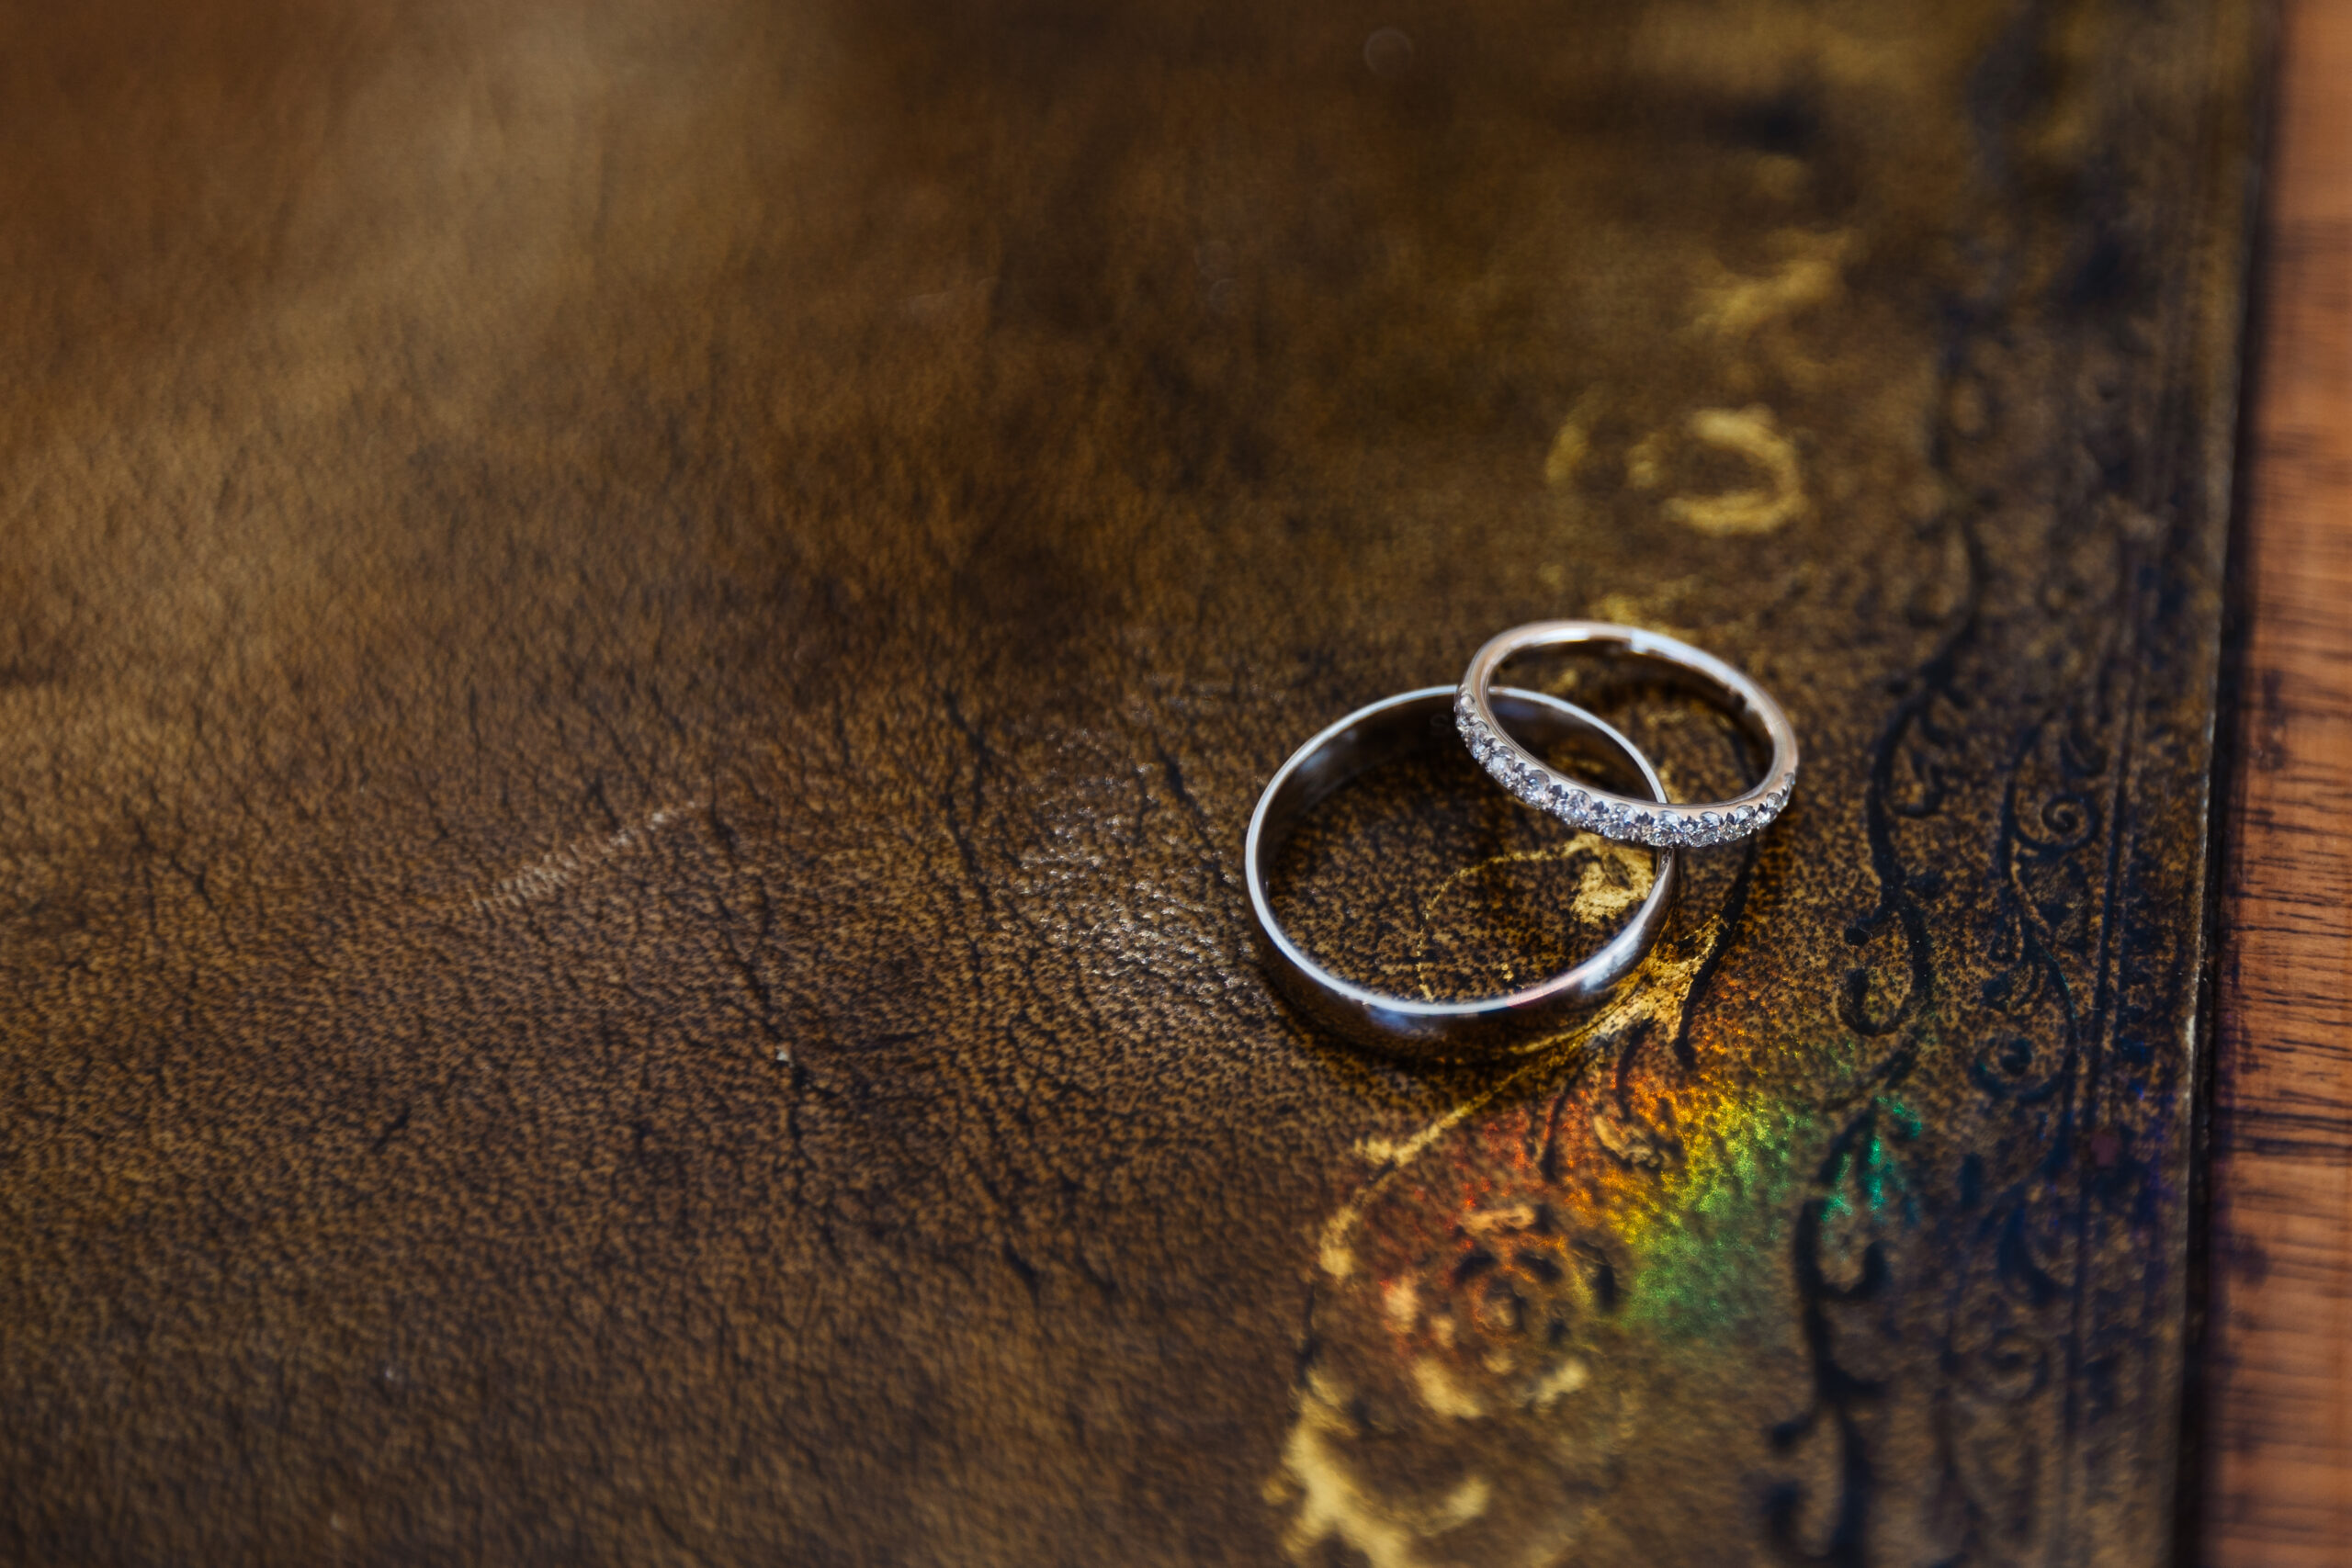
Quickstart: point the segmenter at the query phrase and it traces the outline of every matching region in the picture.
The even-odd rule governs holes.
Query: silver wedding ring
[[[1395,1055],[1445,1059],[1497,1055],[1576,1021],[1614,995],[1638,969],[1667,919],[1675,896],[1679,863],[1672,848],[1657,849],[1651,889],[1625,927],[1591,956],[1534,986],[1505,995],[1456,1001],[1415,998],[1379,992],[1340,978],[1307,955],[1281,927],[1269,900],[1268,875],[1272,861],[1306,813],[1359,773],[1443,738],[1455,687],[1435,686],[1400,694],[1351,713],[1308,740],[1277,772],[1256,805],[1245,842],[1245,874],[1252,912],[1263,941],[1265,965],[1285,994],[1314,1019],[1353,1039]],[[1601,719],[1561,699],[1532,692],[1498,687],[1481,695],[1481,706],[1543,745],[1575,737],[1592,737],[1631,766],[1659,806],[1667,801],[1665,786],[1649,761],[1631,741]]]
[[[1781,705],[1755,682],[1732,665],[1677,639],[1636,627],[1581,619],[1525,624],[1494,637],[1476,653],[1458,689],[1454,708],[1458,728],[1477,761],[1513,795],[1580,829],[1620,841],[1659,847],[1714,845],[1745,838],[1768,826],[1787,805],[1799,761],[1796,735]],[[1574,779],[1550,767],[1512,737],[1499,718],[1493,682],[1505,661],[1521,653],[1577,646],[1631,660],[1723,706],[1770,756],[1762,779],[1731,800],[1702,804],[1635,799]]]
[[[1351,1038],[1396,1055],[1447,1059],[1507,1054],[1513,1045],[1565,1028],[1616,994],[1634,976],[1668,919],[1679,878],[1678,849],[1734,841],[1759,831],[1778,817],[1789,800],[1799,760],[1796,735],[1781,705],[1743,671],[1677,639],[1636,627],[1592,621],[1535,622],[1500,633],[1476,651],[1460,685],[1403,693],[1354,712],[1306,742],[1279,770],[1256,804],[1245,843],[1245,878],[1268,969],[1281,988],[1311,1017]],[[1627,925],[1590,957],[1535,986],[1503,996],[1453,1001],[1410,998],[1373,990],[1341,978],[1313,960],[1283,931],[1272,910],[1268,887],[1269,864],[1306,813],[1357,773],[1423,744],[1442,728],[1449,705],[1458,732],[1478,763],[1512,795],[1583,830],[1654,850],[1653,886]],[[1770,755],[1762,778],[1732,800],[1702,804],[1672,801],[1653,764],[1624,735],[1587,711],[1555,696],[1494,684],[1503,664],[1518,654],[1565,648],[1586,649],[1631,660],[1655,676],[1695,692],[1724,710]],[[1526,743],[1547,746],[1572,737],[1593,737],[1638,773],[1649,797],[1626,796],[1554,769]]]

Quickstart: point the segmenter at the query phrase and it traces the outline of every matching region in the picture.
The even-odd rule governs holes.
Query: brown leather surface
[[[958,1563],[2154,1562],[2170,1528],[2214,661],[2248,140],[2244,7],[1833,6],[754,6],[21,7],[0,23],[0,1551],[21,1562]],[[1589,1029],[1508,1067],[1408,1074],[1295,1024],[1250,962],[1238,846],[1260,784],[1306,735],[1362,701],[1447,679],[1496,628],[1585,613],[1687,633],[1781,694],[1808,749],[1795,806],[1756,851],[1704,854],[1646,987]],[[1385,802],[1389,874],[1300,913],[1318,943],[1458,985],[1549,953],[1571,892],[1605,915],[1607,863],[1438,773]],[[1624,703],[1687,789],[1733,767],[1703,717]]]

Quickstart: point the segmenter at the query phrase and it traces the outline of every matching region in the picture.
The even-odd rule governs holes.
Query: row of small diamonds
[[[1600,799],[1577,784],[1526,759],[1524,753],[1479,717],[1466,690],[1456,693],[1456,725],[1474,757],[1502,787],[1527,805],[1554,814],[1574,826],[1617,840],[1656,847],[1704,846],[1737,840],[1768,826],[1786,806],[1793,781],[1789,779],[1755,804],[1699,811],[1623,806]]]

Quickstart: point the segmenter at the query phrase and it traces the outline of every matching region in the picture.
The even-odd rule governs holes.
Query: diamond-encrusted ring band
[[[1268,878],[1272,860],[1306,812],[1363,770],[1424,746],[1445,743],[1452,686],[1435,686],[1400,694],[1351,713],[1308,740],[1277,772],[1258,801],[1245,841],[1244,874],[1267,969],[1284,992],[1311,1016],[1350,1037],[1392,1055],[1452,1060],[1502,1055],[1577,1018],[1609,998],[1638,968],[1668,917],[1678,880],[1679,858],[1671,849],[1656,853],[1651,890],[1625,926],[1590,957],[1535,986],[1505,995],[1455,1001],[1417,999],[1374,991],[1336,976],[1305,953],[1282,929],[1270,902]],[[1647,759],[1623,735],[1585,710],[1549,695],[1504,688],[1491,694],[1495,708],[1539,745],[1588,737],[1624,765],[1661,802],[1665,786]]]
[[[1757,682],[1733,666],[1679,640],[1641,628],[1592,621],[1564,620],[1530,623],[1498,634],[1476,651],[1458,690],[1454,711],[1461,734],[1480,764],[1512,795],[1576,826],[1619,841],[1661,846],[1704,846],[1736,840],[1768,827],[1787,804],[1799,763],[1797,738],[1782,708]],[[1726,802],[1663,804],[1628,797],[1574,780],[1547,766],[1498,724],[1488,693],[1504,661],[1523,652],[1575,646],[1640,660],[1724,706],[1753,739],[1769,747],[1770,760],[1763,777],[1747,792]]]

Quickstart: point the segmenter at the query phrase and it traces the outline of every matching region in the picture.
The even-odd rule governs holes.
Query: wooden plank
[[[2352,841],[2344,826],[2352,799],[2352,4],[2307,0],[2285,6],[2262,341],[2251,429],[2243,737],[2222,916],[2219,1072],[2213,1150],[2214,1211],[2207,1560],[2222,1567],[2352,1563]]]

